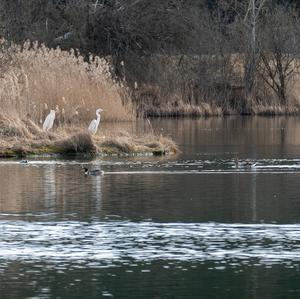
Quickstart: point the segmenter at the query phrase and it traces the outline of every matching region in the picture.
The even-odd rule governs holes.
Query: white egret
[[[96,110],[96,113],[97,119],[92,120],[88,128],[88,131],[92,134],[96,134],[96,133],[98,129],[98,127],[100,123],[101,115],[100,117],[100,112],[104,111],[100,108]]]
[[[93,170],[89,170],[88,168],[84,168],[85,174],[86,175],[95,175],[93,176],[103,175],[104,173],[105,172],[99,169]]]
[[[50,110],[50,112],[47,116],[43,124],[43,130],[46,131],[50,130],[53,126],[53,125],[55,118],[55,110]]]

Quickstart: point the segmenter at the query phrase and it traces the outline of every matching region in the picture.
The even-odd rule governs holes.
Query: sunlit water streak
[[[235,165],[235,159],[223,159],[187,160],[189,159],[181,160],[170,160],[165,161],[165,159],[159,160],[145,160],[141,157],[132,156],[125,158],[125,157],[114,160],[107,158],[91,159],[93,160],[85,159],[80,160],[82,161],[74,160],[52,159],[38,160],[34,159],[28,160],[28,164],[21,163],[22,160],[0,160],[0,164],[5,166],[10,165],[14,165],[19,164],[23,166],[30,165],[84,165],[88,164],[93,165],[120,165],[157,166],[165,167],[178,166],[189,166],[193,165],[197,166],[202,165],[218,165],[231,166]],[[262,164],[259,166],[276,166],[289,167],[293,166],[296,167],[300,167],[300,159],[240,159],[239,162],[249,161],[253,163],[257,163]]]
[[[84,160],[80,162],[68,160],[32,160],[24,165],[17,161],[12,160],[8,161],[0,161],[0,167],[12,166],[17,165],[20,167],[50,167],[76,166],[79,168],[88,167],[91,169],[100,167],[107,174],[114,175],[112,174],[137,175],[141,174],[150,175],[167,175],[198,174],[202,175],[211,174],[243,174],[252,173],[275,174],[296,174],[300,172],[300,159],[270,159],[250,160],[250,162],[256,165],[249,167],[243,166],[242,163],[249,160],[238,160],[242,164],[237,167],[235,160],[229,159],[194,160],[156,161],[147,161],[139,160],[136,156],[136,158],[116,160],[91,160],[93,161]]]
[[[300,224],[287,225],[265,224],[234,224],[212,223],[164,223],[142,222],[121,222],[116,221],[87,223],[74,221],[50,222],[0,221],[1,232],[0,239],[0,258],[6,260],[45,261],[50,263],[65,262],[82,263],[86,264],[93,263],[106,263],[122,262],[127,260],[146,261],[162,260],[177,261],[213,261],[238,260],[246,263],[254,261],[261,264],[276,264],[285,263],[289,265],[300,262]]]
[[[220,174],[249,174],[253,173],[270,174],[296,174],[298,173],[294,171],[278,170],[279,171],[263,170],[246,169],[244,170],[237,170],[233,171],[227,170],[207,170],[201,171],[193,170],[187,171],[189,170],[183,171],[119,171],[107,172],[107,171],[103,174],[108,175],[114,175],[112,174],[121,175],[141,175],[139,174],[148,175],[199,175]]]

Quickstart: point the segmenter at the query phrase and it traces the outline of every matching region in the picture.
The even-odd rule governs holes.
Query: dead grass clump
[[[12,137],[31,138],[33,134],[31,134],[22,120],[18,118],[14,118],[10,116],[6,116],[2,114],[0,114],[0,135],[4,137]]]
[[[29,119],[24,119],[22,120],[28,131],[34,136],[40,136],[42,133],[44,136],[45,132],[42,129],[42,128],[38,126],[38,125],[31,120]]]
[[[85,132],[81,132],[79,133],[74,135],[66,139],[58,141],[56,145],[60,147],[64,153],[88,153],[92,154],[96,153],[96,148],[94,144],[90,134]]]
[[[177,145],[170,139],[166,137],[160,136],[159,138],[153,134],[149,134],[145,136],[133,136],[123,134],[121,135],[109,137],[104,140],[98,142],[97,144],[99,151],[108,154],[116,154],[125,153],[129,154],[140,153],[152,153],[153,155],[157,155],[174,154],[179,152]]]
[[[162,135],[157,139],[153,134],[149,134],[140,140],[141,146],[144,146],[146,151],[150,151],[155,155],[175,154],[179,152],[178,146],[174,143],[174,141],[167,137],[162,136]]]
[[[126,153],[135,152],[135,145],[132,139],[132,138],[125,136],[118,136],[114,137],[110,137],[106,140],[104,141],[99,144],[100,150],[104,150],[106,152],[108,151],[112,153]]]
[[[175,154],[180,152],[180,151],[176,143],[170,138],[162,136],[160,136],[159,140],[162,145],[164,149],[164,152],[168,154]]]

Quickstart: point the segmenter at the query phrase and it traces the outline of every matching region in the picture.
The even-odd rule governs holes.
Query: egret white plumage
[[[55,118],[55,110],[50,110],[50,112],[47,116],[43,124],[43,130],[46,131],[50,130],[53,126],[53,125]]]
[[[96,113],[97,119],[92,120],[88,128],[88,131],[92,134],[94,135],[97,132],[99,124],[100,124],[100,118],[101,120],[100,112],[104,111],[100,108],[96,110]]]

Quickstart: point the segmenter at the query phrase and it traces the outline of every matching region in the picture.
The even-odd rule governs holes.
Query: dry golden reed
[[[13,44],[6,48],[5,54],[2,50],[2,55],[9,55],[11,59],[6,59],[6,66],[4,74],[0,78],[0,114],[9,115],[15,118],[28,119],[40,125],[51,108],[56,110],[56,126],[72,125],[79,126],[86,125],[95,117],[95,112],[98,107],[103,108],[102,121],[118,121],[131,120],[135,118],[131,101],[125,88],[113,80],[110,70],[110,66],[106,60],[96,56],[90,56],[87,62],[78,52],[72,51],[63,51],[59,48],[51,49],[37,43],[26,42],[21,46]],[[0,65],[5,60],[0,58]]]

